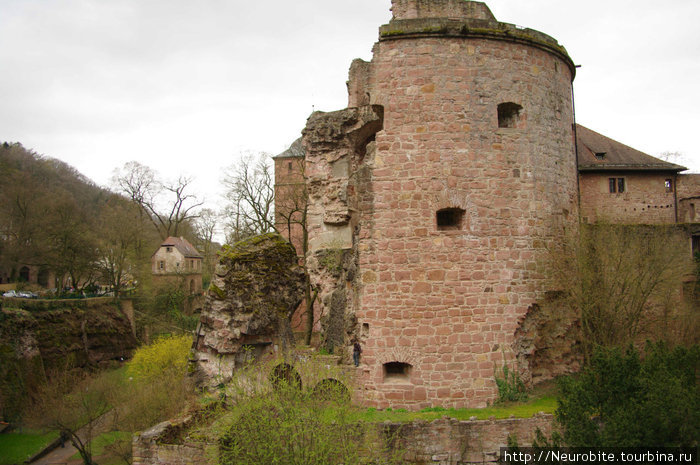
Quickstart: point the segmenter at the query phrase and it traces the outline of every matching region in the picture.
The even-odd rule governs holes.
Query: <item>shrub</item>
[[[504,360],[501,370],[502,375],[500,374],[498,369],[494,366],[494,376],[498,391],[498,402],[519,401],[523,401],[527,400],[528,394],[524,383],[520,377],[519,373],[514,369],[510,369]]]
[[[128,363],[128,375],[138,379],[146,379],[150,380],[159,377],[165,372],[179,373],[184,375],[186,371],[188,360],[188,354],[192,344],[192,337],[188,334],[183,335],[164,337],[160,338],[150,345],[137,349],[132,360]]]
[[[276,372],[263,364],[254,364],[241,370],[227,387],[233,406],[226,418],[219,421],[219,464],[224,465],[254,465],[268,463],[313,465],[318,464],[331,464],[402,463],[393,460],[400,455],[398,447],[391,448],[392,432],[382,431],[380,426],[358,421],[350,401],[351,395],[342,380],[342,373],[328,372],[318,373],[318,367],[298,365],[290,369],[312,374],[303,378],[309,382],[314,375],[317,379],[302,387],[295,377],[277,376],[274,382],[265,379],[264,373]]]
[[[560,383],[562,394],[555,416],[564,428],[563,440],[570,446],[595,447],[621,446],[628,447],[695,446],[700,435],[700,389],[697,376],[700,371],[700,346],[695,346],[689,349],[678,347],[672,350],[662,343],[648,343],[643,357],[631,347],[624,354],[618,349],[595,349],[589,365],[578,377],[565,378]]]

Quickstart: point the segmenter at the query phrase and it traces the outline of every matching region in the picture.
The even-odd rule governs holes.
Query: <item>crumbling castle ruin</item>
[[[480,406],[495,398],[494,365],[511,358],[515,331],[530,306],[544,298],[543,265],[547,247],[578,226],[576,171],[573,137],[572,82],[576,68],[562,46],[543,33],[498,22],[484,3],[459,0],[392,0],[392,22],[381,27],[371,63],[355,59],[350,69],[348,110],[312,114],[303,133],[306,181],[309,192],[309,273],[320,290],[321,312],[326,315],[324,328],[340,345],[352,335],[359,336],[364,349],[360,379],[366,403],[377,406]]]
[[[306,197],[305,242],[298,223],[285,229],[297,252],[305,251],[305,267],[317,292],[316,307],[324,347],[336,355],[347,356],[354,338],[363,346],[361,364],[353,373],[364,404],[379,407],[479,407],[497,398],[494,367],[517,361],[525,378],[546,378],[567,369],[575,370],[573,319],[555,310],[556,318],[544,317],[556,303],[545,274],[550,249],[578,231],[580,220],[593,222],[612,212],[622,222],[689,223],[689,242],[700,250],[700,219],[694,205],[700,197],[700,176],[679,175],[683,167],[659,160],[575,124],[572,97],[575,66],[565,49],[546,34],[497,21],[484,3],[462,0],[392,0],[393,20],[381,27],[371,62],[355,60],[350,67],[348,108],[331,113],[315,112],[309,118],[301,140],[275,159],[276,213],[288,220],[302,211],[293,199],[300,187]],[[292,339],[286,321],[302,296],[302,276],[290,246],[285,252],[285,270],[264,270],[251,261],[254,254],[264,253],[263,263],[277,264],[267,256],[283,251],[275,239],[269,244],[243,244],[244,250],[228,251],[209,296],[195,344],[198,373],[211,385],[222,373],[228,376],[248,355],[273,356]],[[259,290],[243,273],[256,273],[267,288]],[[242,303],[253,296],[255,309]]]

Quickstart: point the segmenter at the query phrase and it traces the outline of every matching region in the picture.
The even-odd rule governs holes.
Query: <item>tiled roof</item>
[[[292,143],[288,149],[277,155],[272,158],[299,158],[305,156],[305,152],[302,143],[302,138],[300,137]]]
[[[173,237],[171,236],[161,243],[160,247],[172,246],[176,248],[184,257],[189,258],[203,258],[203,257],[192,244],[185,239],[181,237]]]
[[[630,147],[577,124],[578,171],[601,171],[622,170],[645,171],[682,171],[688,168],[659,159]]]

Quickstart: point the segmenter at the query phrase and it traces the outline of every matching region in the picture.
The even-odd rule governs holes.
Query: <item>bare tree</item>
[[[37,402],[31,407],[30,424],[58,432],[62,441],[69,441],[78,450],[84,465],[94,465],[92,451],[92,441],[103,429],[101,423],[105,421],[105,416],[112,408],[109,402],[109,393],[113,388],[104,377],[91,378],[85,375],[80,375],[66,369],[51,376],[51,382],[45,385],[43,391],[39,394]]]
[[[198,217],[194,222],[194,226],[198,249],[204,253],[204,269],[207,277],[211,276],[213,272],[215,251],[213,250],[214,240],[214,235],[221,220],[221,216],[212,209],[206,208],[200,211]]]
[[[562,290],[565,301],[576,313],[581,327],[581,344],[586,357],[590,356],[595,346],[624,346],[637,342],[642,338],[665,339],[680,328],[674,328],[674,321],[682,321],[682,308],[680,291],[683,277],[692,271],[692,263],[680,232],[671,226],[632,226],[599,224],[595,225],[583,225],[579,236],[565,242],[553,255],[551,266],[555,288]]]
[[[187,192],[192,182],[192,177],[180,176],[177,180],[169,182],[163,182],[158,179],[155,172],[150,168],[135,161],[125,163],[123,169],[115,171],[112,181],[117,188],[139,206],[142,211],[150,220],[160,235],[162,239],[172,236],[177,236],[185,223],[197,217],[195,210],[203,204],[195,195]],[[164,193],[168,193],[169,200],[161,202]],[[159,208],[164,204],[165,208]]]
[[[222,181],[225,189],[225,197],[227,201],[226,215],[229,219],[227,225],[227,238],[231,243],[249,236],[266,233],[276,230],[274,222],[274,194],[272,174],[272,167],[267,154],[261,153],[256,156],[249,155],[243,158],[239,163],[228,168]]]
[[[141,238],[140,234],[139,215],[136,204],[128,203],[117,195],[109,199],[99,217],[97,229],[99,233],[98,245],[99,257],[99,267],[104,278],[108,281],[116,296],[119,295],[127,280],[137,266],[133,266],[138,259],[137,247]]]
[[[291,167],[291,176],[286,176],[283,183],[273,185],[272,167],[269,160],[269,155],[261,153],[256,157],[249,156],[242,159],[240,163],[229,168],[223,181],[226,188],[226,196],[228,203],[226,214],[229,219],[227,237],[228,242],[234,242],[248,236],[275,231],[286,237],[296,250],[300,263],[305,265],[305,257],[308,250],[307,212],[308,202],[308,194],[304,177],[304,162],[303,153],[294,152],[290,159]],[[305,289],[306,343],[310,344],[314,323],[313,307],[318,291],[313,289],[307,272]],[[290,150],[301,145],[295,143]]]

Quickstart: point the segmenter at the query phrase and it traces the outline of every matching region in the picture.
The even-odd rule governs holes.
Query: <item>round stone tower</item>
[[[545,270],[548,247],[578,225],[576,170],[573,136],[572,85],[576,68],[564,48],[548,35],[497,21],[484,3],[459,0],[392,0],[393,20],[381,27],[371,63],[355,60],[350,70],[348,111],[366,109],[383,121],[373,134],[365,133],[331,157],[328,142],[314,140],[314,129],[326,115],[312,114],[305,135],[307,174],[312,202],[309,209],[312,279],[322,288],[320,302],[331,315],[340,285],[352,319],[347,338],[358,337],[363,348],[358,378],[366,404],[379,407],[482,406],[497,397],[493,367],[513,362],[515,334],[528,309],[542,299],[547,290]],[[334,249],[349,252],[341,267],[352,272],[329,288],[329,272],[312,270]],[[347,116],[359,129],[358,116]]]

